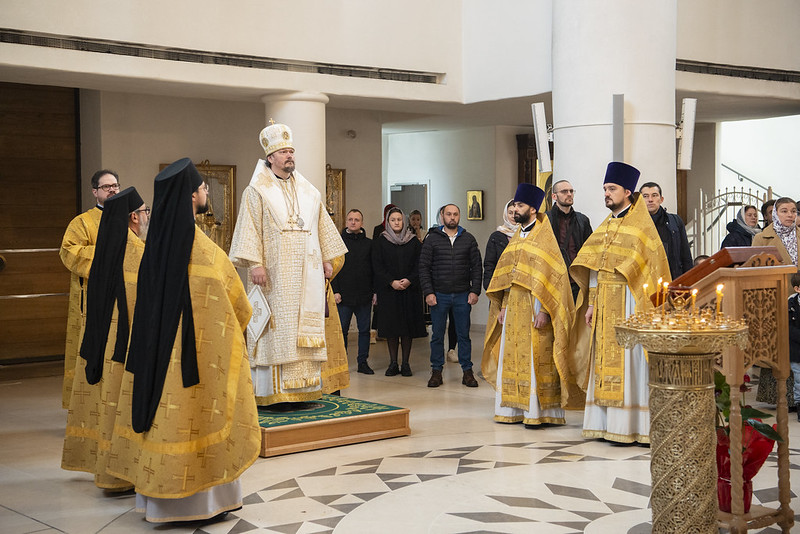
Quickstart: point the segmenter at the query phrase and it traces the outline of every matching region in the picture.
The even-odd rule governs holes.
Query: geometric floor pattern
[[[587,454],[587,441],[581,441],[510,443],[432,450],[361,461],[320,470],[270,485],[245,497],[243,509],[232,514],[222,523],[206,526],[194,532],[213,534],[267,533],[296,534],[358,532],[519,533],[523,532],[570,533],[626,532],[630,534],[651,532],[649,503],[650,485],[649,476],[642,480],[642,469],[634,464],[651,461],[647,447],[603,445],[608,455]],[[776,505],[778,491],[771,489],[757,490],[753,502],[768,505]],[[775,474],[777,458],[774,452],[757,479],[767,483]],[[800,449],[791,449],[792,469],[800,469]],[[760,532],[780,532],[776,529],[765,529]],[[294,518],[283,523],[281,517]]]

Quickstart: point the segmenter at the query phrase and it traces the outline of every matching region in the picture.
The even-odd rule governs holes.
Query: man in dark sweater
[[[366,237],[366,231],[362,228],[363,216],[359,209],[351,209],[346,216],[346,226],[341,235],[348,251],[345,255],[345,264],[331,283],[340,318],[346,350],[348,334],[352,317],[355,313],[358,329],[358,372],[371,375],[375,373],[368,365],[370,338],[370,313],[374,300],[371,252],[372,248],[372,240]]]
[[[559,180],[552,185],[552,194],[553,206],[547,214],[565,263],[568,269],[584,243],[592,233],[590,221],[587,216],[574,210],[573,207],[575,191],[570,182],[566,180]],[[573,299],[577,300],[579,286],[570,278]]]
[[[477,387],[478,383],[473,374],[471,356],[471,343],[469,332],[471,306],[477,303],[481,288],[482,270],[480,253],[475,238],[459,225],[460,211],[455,204],[447,204],[442,211],[443,226],[431,228],[422,246],[419,263],[419,276],[423,294],[430,308],[433,333],[430,345],[432,374],[427,387],[437,387],[443,383],[442,370],[444,363],[444,334],[448,314],[452,308],[458,341],[458,355],[463,374],[462,383],[469,387]]]
[[[640,193],[645,203],[657,230],[665,250],[669,265],[671,278],[675,279],[693,267],[693,261],[684,223],[678,215],[669,213],[661,206],[664,200],[660,185],[654,182],[646,182],[640,188]]]

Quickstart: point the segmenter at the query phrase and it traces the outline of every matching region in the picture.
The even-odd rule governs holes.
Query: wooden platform
[[[259,415],[262,437],[261,457],[270,457],[279,455],[409,435],[409,409],[341,397],[325,395],[318,403],[323,404],[321,408],[307,412],[285,413],[267,413],[264,408],[259,407]]]

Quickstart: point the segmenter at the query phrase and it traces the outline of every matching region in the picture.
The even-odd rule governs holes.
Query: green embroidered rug
[[[259,425],[266,429],[293,424],[314,422],[388,412],[398,410],[403,410],[403,408],[362,400],[325,394],[321,399],[304,403],[305,407],[297,411],[281,412],[270,407],[258,406]]]

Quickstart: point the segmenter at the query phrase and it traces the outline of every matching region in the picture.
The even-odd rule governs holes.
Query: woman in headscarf
[[[384,207],[383,212],[383,221],[379,224],[374,227],[372,236],[373,242],[378,240],[384,230],[386,230],[387,217],[390,210],[396,207],[394,204],[390,203]]]
[[[428,336],[423,319],[423,300],[418,274],[418,262],[421,249],[421,244],[407,225],[402,211],[396,207],[389,210],[387,218],[387,228],[373,244],[373,263],[374,283],[378,304],[378,337],[386,338],[391,362],[385,374],[390,377],[399,374],[405,376],[412,376],[409,360],[413,338]],[[398,368],[398,348],[402,344],[402,365]]]
[[[747,205],[740,209],[735,220],[729,222],[726,227],[728,234],[724,239],[720,248],[746,246],[751,246],[753,237],[761,231],[758,225],[758,211],[756,207],[752,205]]]
[[[797,208],[795,203],[791,198],[783,197],[776,200],[772,214],[772,223],[752,239],[752,246],[776,246],[784,264],[799,266],[798,259],[798,241],[800,241],[800,229],[796,225]],[[776,381],[770,367],[762,367],[760,371],[756,400],[773,405],[777,405],[777,394]],[[790,408],[795,406],[793,391],[794,383],[793,376],[790,372],[787,382],[787,401]]]
[[[487,243],[484,258],[484,264],[483,283],[484,289],[488,289],[489,284],[493,275],[497,262],[514,234],[519,226],[514,220],[514,203],[513,199],[506,203],[503,214],[503,224],[498,226],[496,230],[491,234]]]

